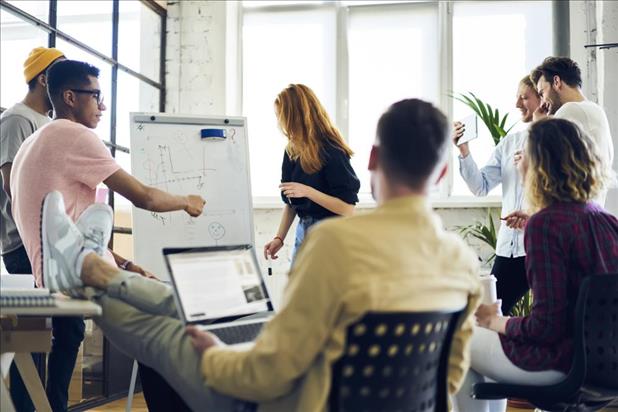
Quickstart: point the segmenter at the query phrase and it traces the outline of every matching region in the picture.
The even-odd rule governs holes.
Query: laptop
[[[274,312],[255,253],[255,249],[250,244],[249,245],[225,246],[186,248],[164,248],[163,253],[172,283],[177,307],[180,317],[186,325],[195,325],[214,334],[228,345],[245,344],[254,340],[265,323],[273,316]]]

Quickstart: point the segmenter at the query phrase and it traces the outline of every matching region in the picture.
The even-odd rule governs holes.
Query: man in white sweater
[[[533,70],[530,76],[532,81],[536,86],[541,99],[541,105],[534,114],[534,120],[550,115],[574,122],[590,137],[596,142],[600,156],[606,168],[611,169],[614,156],[614,147],[607,117],[603,109],[597,104],[586,99],[581,90],[582,82],[580,69],[576,62],[567,57],[547,57],[542,64]],[[600,205],[604,206],[607,193],[607,189],[595,199]]]

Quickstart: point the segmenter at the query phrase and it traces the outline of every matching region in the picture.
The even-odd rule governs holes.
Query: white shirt
[[[497,184],[502,184],[502,204],[501,217],[505,216],[514,211],[523,209],[523,190],[521,178],[514,164],[514,153],[518,150],[523,150],[528,134],[528,130],[524,130],[504,136],[499,142],[486,165],[479,170],[471,154],[463,158],[459,155],[460,174],[473,194],[477,196],[486,196]],[[525,256],[523,236],[523,230],[508,228],[505,223],[501,221],[497,239],[496,255],[509,258]]]
[[[562,105],[555,113],[555,117],[565,119],[573,122],[596,143],[605,168],[610,172],[614,156],[614,150],[612,138],[607,117],[604,111],[600,106],[593,102],[586,100],[581,102],[568,102]],[[604,207],[607,194],[607,188],[594,199],[594,200]]]

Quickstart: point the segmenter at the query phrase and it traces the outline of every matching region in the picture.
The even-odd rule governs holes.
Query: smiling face
[[[555,76],[550,82],[542,75],[537,82],[537,91],[541,99],[541,104],[546,106],[547,112],[553,115],[561,107],[563,103],[558,93],[558,89],[560,84],[560,80]]]
[[[517,92],[516,101],[516,106],[521,112],[523,122],[527,123],[532,121],[534,111],[538,108],[540,104],[540,100],[538,96],[534,90],[531,87],[521,82]]]
[[[225,234],[225,228],[220,223],[216,222],[211,222],[213,223],[209,224],[208,229],[210,236],[215,240],[220,240]]]

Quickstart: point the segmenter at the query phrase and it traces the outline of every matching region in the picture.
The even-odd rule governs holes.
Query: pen
[[[271,258],[267,257],[268,267],[268,275],[271,276],[272,276],[272,263]]]

